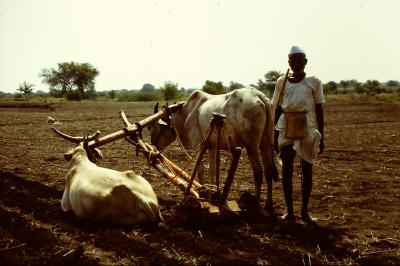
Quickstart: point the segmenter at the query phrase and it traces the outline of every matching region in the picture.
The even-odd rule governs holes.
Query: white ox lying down
[[[84,143],[80,143],[79,145],[65,153],[65,160],[70,161],[69,170],[65,179],[65,187],[61,203],[61,208],[65,211],[73,211],[77,217],[81,218],[110,223],[127,225],[142,224],[153,224],[163,221],[159,208],[157,197],[148,181],[147,180],[131,171],[122,172],[97,166],[88,159],[88,155],[84,147]]]
[[[272,180],[277,179],[278,174],[274,159],[273,148],[273,135],[274,121],[272,103],[264,94],[257,90],[252,88],[244,88],[220,95],[211,95],[202,91],[196,91],[192,93],[186,103],[182,106],[180,110],[172,114],[170,119],[164,119],[165,124],[160,121],[150,128],[152,144],[161,149],[173,142],[176,137],[175,130],[185,148],[194,150],[201,141],[208,130],[213,111],[226,115],[224,122],[224,127],[221,138],[221,148],[227,150],[236,146],[246,148],[248,156],[253,172],[255,183],[255,191],[258,202],[260,199],[261,187],[263,176],[263,171],[259,159],[259,153],[261,153],[264,167],[264,171],[267,184],[267,198],[266,209],[272,212]],[[209,150],[210,158],[210,176],[212,181],[215,175],[215,166],[214,168],[215,157],[214,152],[216,139],[211,137],[211,142]],[[232,143],[227,143],[230,136]],[[174,130],[171,126],[176,126]]]

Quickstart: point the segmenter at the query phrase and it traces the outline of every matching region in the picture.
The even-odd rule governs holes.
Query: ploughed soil
[[[326,139],[326,149],[316,162],[314,168],[314,184],[310,204],[310,212],[319,220],[315,225],[303,224],[299,219],[294,223],[286,223],[279,218],[285,211],[281,182],[274,183],[274,216],[269,216],[263,211],[251,210],[248,204],[241,213],[224,212],[219,215],[207,215],[184,203],[184,193],[148,166],[145,158],[137,155],[133,146],[124,139],[118,140],[102,147],[104,159],[99,162],[101,166],[122,170],[132,169],[149,180],[158,196],[165,222],[157,226],[143,226],[123,227],[78,220],[73,213],[64,213],[59,206],[68,167],[62,156],[73,145],[55,135],[51,130],[52,125],[71,135],[89,134],[100,128],[103,136],[123,128],[118,112],[122,108],[131,122],[136,122],[152,114],[153,103],[117,103],[83,102],[61,104],[24,108],[0,108],[0,265],[253,265],[400,265],[400,105],[384,103],[339,103],[329,102],[325,105]],[[254,189],[252,174],[244,151],[228,199],[238,201]],[[174,144],[163,154],[182,167],[186,166],[189,160],[178,144]],[[299,214],[301,201],[301,177],[299,173],[299,160],[296,159],[294,182],[295,211]],[[230,154],[222,153],[221,177],[224,182],[230,161]],[[54,125],[47,122],[48,115],[55,118],[62,124]],[[146,128],[143,132],[145,141],[149,138]],[[188,164],[187,173],[191,172],[193,164]],[[264,185],[262,194],[263,202],[266,194]]]

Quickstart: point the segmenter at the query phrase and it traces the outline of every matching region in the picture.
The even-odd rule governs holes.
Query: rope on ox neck
[[[202,140],[197,146],[194,151],[192,156],[189,155],[187,151],[184,147],[179,136],[176,131],[175,125],[174,124],[172,116],[171,118],[171,124],[172,124],[178,139],[181,147],[182,148],[189,159],[188,160],[180,173],[176,173],[176,172],[172,170],[171,172],[175,174],[175,176],[178,176],[190,166],[194,161],[200,151],[204,145],[206,145],[204,138]],[[161,157],[162,162],[169,167],[170,167],[167,162],[165,162]],[[208,131],[212,130],[209,128],[206,134],[207,136]],[[208,157],[209,156],[205,157],[208,158]]]
[[[162,107],[165,108],[167,110],[167,114],[169,117],[169,119],[176,135],[179,143],[181,147],[184,151],[186,155],[190,160],[189,165],[196,157],[201,148],[206,144],[203,137],[202,141],[197,145],[197,146],[194,151],[193,156],[190,156],[186,149],[185,148],[179,135],[176,129],[175,123],[171,112],[169,107],[167,106]],[[207,134],[211,129],[211,127],[209,127],[206,134],[205,133],[205,137]]]
[[[189,158],[185,165],[179,173],[177,173],[172,169],[171,168],[168,163],[161,159],[161,160],[166,167],[170,169],[172,173],[174,173],[175,177],[181,175],[181,172],[185,171],[193,162],[195,158],[197,158],[198,154],[202,148],[206,145],[208,145],[209,144],[205,142],[205,138],[202,139],[202,140],[197,146],[194,150],[193,154],[191,157],[185,148],[178,133],[176,129],[175,123],[168,106],[164,106],[163,108],[166,108],[169,119],[176,135],[179,143],[181,147],[184,151],[187,157]],[[210,125],[208,129],[205,135],[206,137],[211,129],[211,126]],[[208,158],[209,156],[205,157]]]
[[[165,107],[167,111],[167,115],[170,116],[170,119],[172,127],[173,128],[176,135],[179,143],[181,147],[185,153],[188,158],[192,161],[193,161],[193,159],[189,154],[185,148],[178,133],[176,129],[174,120],[172,115],[168,106],[165,106]],[[197,149],[196,147],[195,151],[194,155],[197,155],[196,154]]]

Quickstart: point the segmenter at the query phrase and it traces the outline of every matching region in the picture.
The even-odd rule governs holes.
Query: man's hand
[[[321,138],[319,146],[320,151],[319,154],[322,154],[324,150],[325,146],[324,144],[324,140],[325,139]]]
[[[324,117],[322,104],[315,104],[315,110],[317,123],[318,129],[321,135],[320,145],[319,146],[320,150],[319,154],[322,154],[324,150],[325,145],[324,144]]]

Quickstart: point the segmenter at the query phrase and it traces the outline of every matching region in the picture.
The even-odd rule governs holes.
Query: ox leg
[[[278,177],[279,176],[277,166],[276,168],[273,151],[272,148],[270,153],[269,150],[263,150],[261,149],[260,151],[262,155],[263,164],[264,168],[264,174],[267,185],[267,193],[265,209],[268,213],[273,214],[273,200],[272,193],[273,185],[273,181],[277,181]]]
[[[247,148],[248,158],[250,162],[252,168],[255,185],[255,195],[259,204],[260,204],[261,194],[261,188],[263,177],[263,172],[262,167],[259,160],[258,151],[250,148]]]

